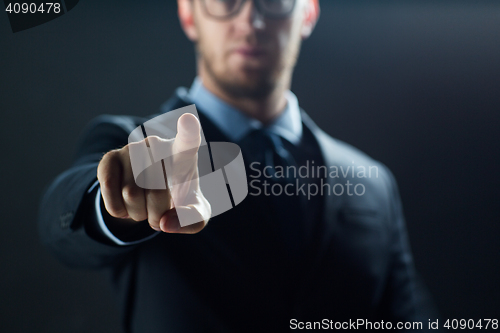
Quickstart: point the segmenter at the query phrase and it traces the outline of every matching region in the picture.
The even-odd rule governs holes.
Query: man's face
[[[202,74],[206,75],[220,87],[235,97],[266,97],[279,84],[286,84],[296,62],[303,34],[304,9],[307,0],[298,0],[294,10],[289,17],[278,19],[265,18],[259,12],[252,1],[246,1],[238,14],[230,19],[222,20],[215,19],[207,14],[200,0],[193,0],[193,17],[196,34],[195,42],[198,54],[199,70]]]

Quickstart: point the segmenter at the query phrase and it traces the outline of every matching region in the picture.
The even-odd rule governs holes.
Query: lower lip
[[[265,54],[263,51],[245,50],[236,50],[236,54],[237,53],[245,57],[260,57],[264,55]]]

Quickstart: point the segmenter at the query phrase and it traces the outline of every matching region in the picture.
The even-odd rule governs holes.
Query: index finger
[[[177,124],[177,134],[174,141],[173,148],[173,154],[184,153],[196,154],[201,142],[201,126],[199,121],[197,117],[190,113],[186,113],[179,117]]]

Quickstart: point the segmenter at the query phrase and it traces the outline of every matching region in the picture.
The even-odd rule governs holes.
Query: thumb
[[[176,135],[173,147],[173,153],[175,154],[184,152],[193,149],[194,154],[196,152],[201,142],[201,134],[200,136],[201,127],[200,123],[197,117],[190,113],[186,113],[181,116],[178,120],[177,127],[177,135]]]

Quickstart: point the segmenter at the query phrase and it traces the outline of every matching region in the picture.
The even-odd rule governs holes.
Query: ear
[[[182,29],[186,35],[191,41],[196,42],[198,38],[198,35],[194,21],[194,5],[192,0],[177,0],[178,8],[178,15]]]
[[[319,18],[320,13],[319,0],[305,0],[304,11],[304,18],[301,30],[301,35],[302,39],[307,39],[311,34]]]

